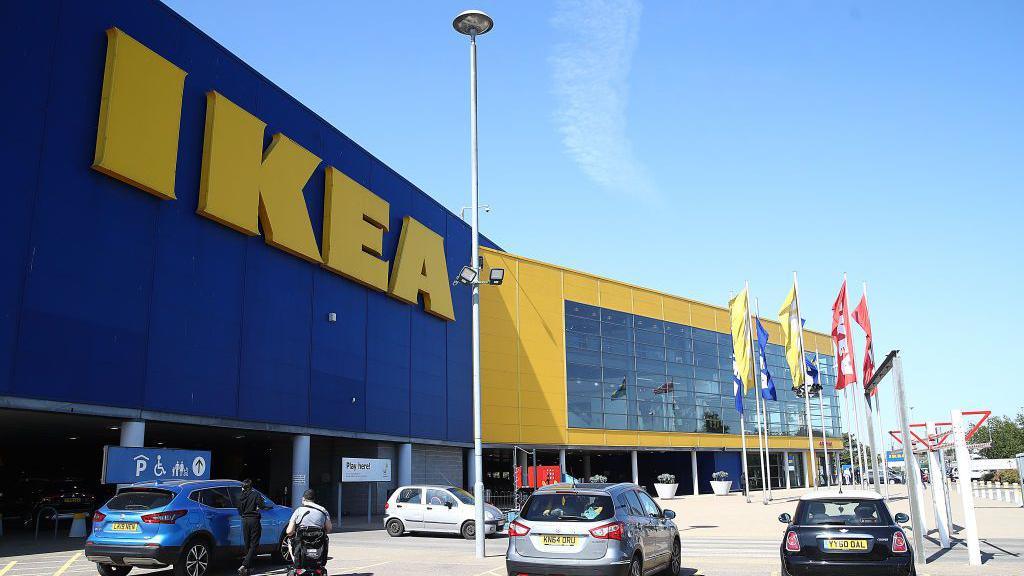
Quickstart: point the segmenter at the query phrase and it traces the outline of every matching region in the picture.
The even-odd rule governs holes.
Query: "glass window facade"
[[[732,393],[732,344],[731,335],[567,301],[565,305],[568,417],[569,427],[623,430],[685,432],[739,433],[739,418]],[[778,401],[767,401],[767,430],[770,435],[806,436],[804,400],[795,396],[782,345],[768,344],[767,361],[776,386]],[[815,434],[820,437],[823,419],[827,435],[837,437],[841,436],[838,404],[835,392],[835,366],[832,356],[821,355],[818,360],[823,388],[820,411],[817,396],[811,399],[811,421]],[[745,425],[750,432],[757,429],[753,392],[745,397]],[[808,353],[808,358],[814,362],[814,353]]]

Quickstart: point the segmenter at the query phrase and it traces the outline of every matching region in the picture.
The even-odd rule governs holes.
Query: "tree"
[[[986,458],[1012,458],[1020,453],[1024,453],[1024,409],[1021,409],[1015,417],[995,416],[989,419],[988,424],[992,439],[992,446],[981,451],[981,455]]]

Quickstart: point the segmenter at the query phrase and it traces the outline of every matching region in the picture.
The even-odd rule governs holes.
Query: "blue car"
[[[241,556],[244,552],[241,519],[236,507],[241,490],[241,483],[233,480],[179,480],[155,483],[151,482],[135,484],[120,490],[113,498],[94,513],[91,533],[85,543],[85,556],[96,564],[101,576],[124,576],[135,566],[154,568],[173,566],[175,576],[204,576],[212,562]],[[277,505],[264,496],[269,509],[262,512],[262,532],[259,553],[272,554],[282,561],[288,551],[284,542],[284,533],[292,511],[289,507]]]

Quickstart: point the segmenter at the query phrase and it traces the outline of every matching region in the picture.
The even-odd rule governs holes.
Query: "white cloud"
[[[656,188],[645,166],[636,156],[627,134],[627,115],[628,77],[638,37],[641,6],[638,0],[563,0],[558,3],[552,24],[565,40],[557,45],[551,59],[554,89],[558,102],[555,120],[568,153],[590,180],[611,192],[650,200],[659,197]]]

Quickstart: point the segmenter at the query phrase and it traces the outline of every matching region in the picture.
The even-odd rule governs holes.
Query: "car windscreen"
[[[813,500],[802,502],[798,508],[796,521],[797,525],[871,526],[879,526],[892,524],[888,512],[882,502],[878,500],[848,499]]]
[[[107,508],[111,510],[128,511],[136,511],[149,510],[165,506],[174,498],[174,493],[165,490],[145,489],[127,489],[121,491],[110,500],[107,504]]]
[[[464,504],[468,504],[470,505],[474,504],[474,499],[472,494],[461,488],[455,487],[448,489],[458,500]]]
[[[556,493],[544,493],[531,496],[524,506],[521,515],[523,519],[533,521],[564,522],[590,522],[611,519],[614,515],[614,506],[610,496],[598,494]]]

